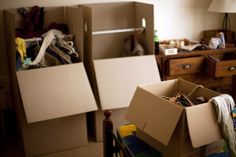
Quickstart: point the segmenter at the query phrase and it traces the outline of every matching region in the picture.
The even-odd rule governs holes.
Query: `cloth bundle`
[[[77,52],[75,51],[74,44],[72,40],[72,37],[69,41],[67,37],[63,32],[55,29],[52,29],[42,35],[42,42],[41,47],[37,40],[29,42],[26,42],[24,39],[20,38],[16,38],[17,50],[19,53],[19,55],[21,63],[20,63],[17,58],[17,70],[23,70],[42,67],[49,66],[51,66],[63,64],[67,64],[79,62],[79,56]],[[33,47],[32,49],[32,42],[36,43],[36,45],[33,45],[34,49]]]
[[[236,157],[236,138],[234,126],[232,118],[232,112],[235,106],[234,100],[233,99],[230,95],[226,94],[222,94],[222,95],[215,97],[214,97],[208,101],[212,102],[215,106],[215,108],[217,115],[218,119],[218,123],[222,125],[221,126],[224,138],[228,146],[230,155],[232,157]]]

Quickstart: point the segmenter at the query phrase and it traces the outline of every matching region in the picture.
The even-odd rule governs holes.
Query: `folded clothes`
[[[228,153],[224,152],[220,152],[222,153],[218,153],[212,154],[206,157],[230,157]]]

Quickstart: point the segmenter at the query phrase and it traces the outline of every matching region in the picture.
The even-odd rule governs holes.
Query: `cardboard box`
[[[137,85],[142,84],[147,82],[151,82],[160,81],[160,77],[158,71],[155,59],[153,56],[145,56],[141,57],[137,57],[119,58],[100,60],[95,60],[94,62],[96,74],[97,83],[99,100],[96,104],[100,104],[100,111],[96,111],[95,113],[90,113],[90,116],[94,117],[94,118],[90,124],[95,123],[94,133],[96,141],[102,141],[102,127],[101,125],[104,119],[103,110],[112,109],[112,119],[117,119],[113,121],[114,127],[114,131],[118,126],[129,123],[124,119],[124,115],[131,100]]]
[[[223,138],[222,140],[215,142],[205,146],[205,156],[211,155],[216,153],[217,151],[217,153],[222,152],[226,152],[225,147],[226,144]]]
[[[49,153],[82,146],[87,145],[88,141],[87,135],[86,112],[97,110],[97,105],[82,61],[83,57],[83,18],[82,9],[69,7],[52,7],[48,8],[45,8],[44,22],[45,28],[52,22],[67,24],[71,34],[75,34],[75,45],[81,58],[81,62],[73,64],[49,67],[24,71],[16,71],[16,64],[15,55],[16,51],[15,42],[15,28],[20,28],[22,19],[15,9],[4,11],[6,34],[9,52],[8,54],[12,84],[14,93],[15,106],[17,113],[22,140],[26,156],[36,156]]]
[[[193,97],[204,96],[207,100],[220,94],[203,87],[196,88],[197,85],[181,79],[174,80],[164,81],[160,83],[156,83],[141,85],[137,88],[126,114],[125,118],[130,122],[136,125],[139,129],[136,134],[143,140],[162,152],[167,157],[174,156],[179,157],[192,156],[201,157],[203,152],[201,147],[213,143],[222,139],[220,128],[217,122],[214,106],[209,102],[189,107],[184,107],[171,102],[161,97],[164,96],[173,96],[176,92],[180,91],[186,94],[188,94],[195,90],[191,96]]]
[[[92,117],[94,117],[95,127],[96,141],[102,141],[102,132],[101,127],[98,128],[102,123],[104,116],[98,116],[103,115],[102,111],[108,109],[112,109],[112,116],[121,117],[125,112],[135,91],[137,85],[149,82],[157,81],[161,80],[159,74],[154,54],[154,40],[153,5],[136,2],[118,2],[114,3],[86,4],[78,6],[83,9],[84,15],[84,21],[86,28],[84,35],[85,40],[84,45],[86,53],[84,58],[85,62],[85,66],[98,104],[100,109],[99,113],[91,113]],[[131,34],[135,34],[138,40],[144,48],[147,55],[143,56],[128,57],[124,57],[124,39]],[[141,28],[145,19],[146,27],[143,32],[120,32],[118,31],[134,28]],[[117,122],[126,122],[122,117]],[[117,31],[119,32],[108,33],[106,32]],[[113,125],[117,126],[118,123]],[[123,107],[123,113],[121,111]]]

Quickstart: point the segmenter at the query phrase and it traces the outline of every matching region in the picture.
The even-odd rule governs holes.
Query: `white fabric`
[[[50,30],[46,33],[41,36],[44,38],[44,39],[38,54],[34,61],[30,64],[33,65],[35,65],[41,62],[42,61],[43,61],[46,51],[46,50],[53,40],[54,39],[56,38],[54,37],[62,37],[63,35],[64,34],[60,31],[55,29],[52,29]]]
[[[218,123],[222,124],[221,125],[222,130],[224,138],[228,145],[231,157],[236,157],[236,138],[233,121],[231,115],[231,113],[235,105],[233,98],[230,95],[226,94],[222,94],[222,95],[215,97],[209,100],[211,102],[215,105],[216,112],[218,117]]]

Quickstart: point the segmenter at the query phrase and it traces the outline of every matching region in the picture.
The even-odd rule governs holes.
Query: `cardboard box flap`
[[[156,95],[142,88],[143,87],[138,87],[134,95],[127,112],[125,118],[132,123],[136,125],[139,129],[143,131],[160,142],[165,145],[168,145],[170,139],[173,133],[181,115],[183,110],[183,108],[178,105],[174,105],[167,100],[163,99],[161,99]]]
[[[163,81],[159,83],[155,82],[156,83],[151,83],[140,85],[139,86],[143,89],[159,97],[160,96],[168,96],[170,97],[174,95],[178,89],[178,85],[179,79],[175,79],[171,80]]]
[[[67,116],[96,110],[97,106],[85,71],[84,67],[82,63],[77,63],[79,64],[74,64],[45,68],[22,71],[17,72],[17,77],[20,91],[27,120],[29,123]]]
[[[130,57],[110,59],[96,60],[94,62],[96,76],[98,89],[100,98],[101,106],[102,110],[109,109],[113,109],[125,107],[129,106],[131,100],[136,88],[140,84],[144,84],[144,83],[160,81],[160,78],[158,69],[154,55],[147,55],[149,56],[144,56]]]
[[[66,23],[69,29],[70,33],[75,35],[74,38],[74,44],[77,51],[76,51],[79,55],[81,60],[83,60],[84,48],[84,40],[83,35],[84,37],[83,31],[84,33],[83,14],[83,9],[81,8],[75,7],[77,8],[70,7],[66,7]]]
[[[187,107],[186,109],[186,113],[188,126],[190,137],[192,144],[193,147],[195,148],[208,144],[215,142],[216,141],[218,141],[223,138],[222,137],[219,125],[218,125],[214,107],[213,104],[209,103],[204,103],[206,104],[202,104],[191,107]]]

